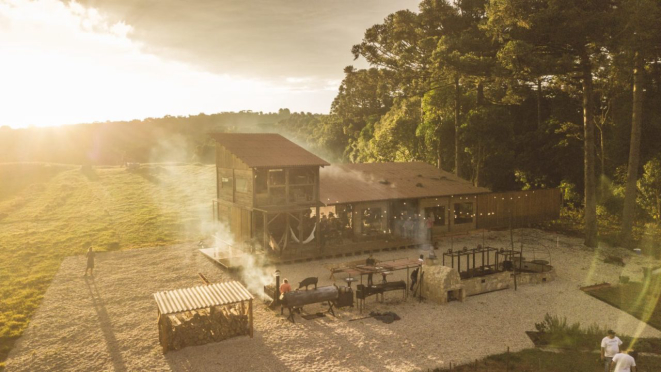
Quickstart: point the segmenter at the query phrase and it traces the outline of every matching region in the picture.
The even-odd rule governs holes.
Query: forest
[[[634,223],[658,223],[661,209],[661,111],[661,70],[659,55],[661,43],[661,2],[654,0],[460,0],[423,0],[417,12],[403,10],[389,15],[383,22],[366,29],[363,40],[350,49],[356,59],[363,58],[370,64],[368,69],[344,68],[345,76],[328,116],[294,115],[278,123],[315,148],[330,150],[336,160],[355,162],[422,160],[471,180],[476,185],[502,190],[560,187],[568,206],[575,208],[584,220],[585,244],[592,247],[597,245],[598,218],[615,218],[620,228],[618,243],[629,246]]]

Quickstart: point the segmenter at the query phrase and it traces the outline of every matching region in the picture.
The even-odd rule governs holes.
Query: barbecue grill
[[[283,306],[287,307],[289,311],[288,319],[294,322],[294,310],[303,308],[303,306],[317,303],[328,302],[328,308],[327,313],[331,313],[334,317],[334,307],[338,307],[353,306],[353,292],[351,288],[347,287],[338,287],[334,286],[327,286],[305,291],[291,291],[284,294],[282,301]]]
[[[364,302],[366,298],[373,295],[377,295],[381,294],[383,302],[383,294],[386,292],[398,290],[402,290],[405,297],[407,289],[406,282],[402,280],[403,281],[397,281],[387,282],[376,284],[371,286],[367,286],[360,284],[357,286],[356,297],[359,301],[359,307],[361,311],[364,306]]]

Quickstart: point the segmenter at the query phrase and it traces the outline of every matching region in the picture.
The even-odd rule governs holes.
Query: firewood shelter
[[[177,350],[187,346],[199,345],[219,341],[238,336],[247,335],[253,338],[253,296],[242,284],[236,281],[226,282],[154,293],[154,298],[158,306],[158,316],[159,340],[164,353],[170,350]]]

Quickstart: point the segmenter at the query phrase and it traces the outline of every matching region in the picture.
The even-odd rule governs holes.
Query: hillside
[[[209,115],[203,114],[181,117],[169,116],[139,120],[97,123],[71,125],[56,127],[43,127],[12,129],[8,127],[0,127],[0,163],[13,162],[41,162],[77,164],[120,165],[127,161],[132,162],[183,162],[212,160],[213,148],[210,144],[207,134],[213,132],[240,131],[244,132],[267,131],[284,116],[278,114],[245,112],[229,112]]]
[[[0,361],[4,360],[13,342],[24,330],[64,257],[83,254],[90,243],[98,251],[119,250],[197,240],[205,236],[211,226],[211,200],[215,194],[215,175],[213,166],[199,165],[149,165],[132,173],[121,167],[92,168],[85,170],[79,166],[36,164],[0,164],[0,272],[0,299]],[[80,267],[81,277],[85,268]]]

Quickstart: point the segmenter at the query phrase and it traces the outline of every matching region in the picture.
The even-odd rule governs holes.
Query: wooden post
[[[409,266],[407,263],[407,286],[405,291],[406,295],[406,299],[408,297],[409,285],[409,280],[410,276],[409,271]]]
[[[263,236],[264,248],[268,253],[269,251],[269,247],[268,249],[269,244],[268,231],[268,214],[265,212],[263,212]]]
[[[249,302],[249,332],[250,338],[253,338],[253,302],[251,299]]]
[[[461,266],[460,261],[461,263],[461,253],[458,253],[457,256],[458,265],[457,266],[459,272],[460,272]]]
[[[320,208],[318,202],[317,203],[316,207],[315,224],[315,229],[316,239],[317,248],[321,249],[321,240],[320,235],[321,237],[320,226]]]
[[[304,234],[303,227],[303,212],[299,212],[299,224],[298,228],[299,232],[299,244],[301,250],[303,246],[304,237],[303,232]]]

